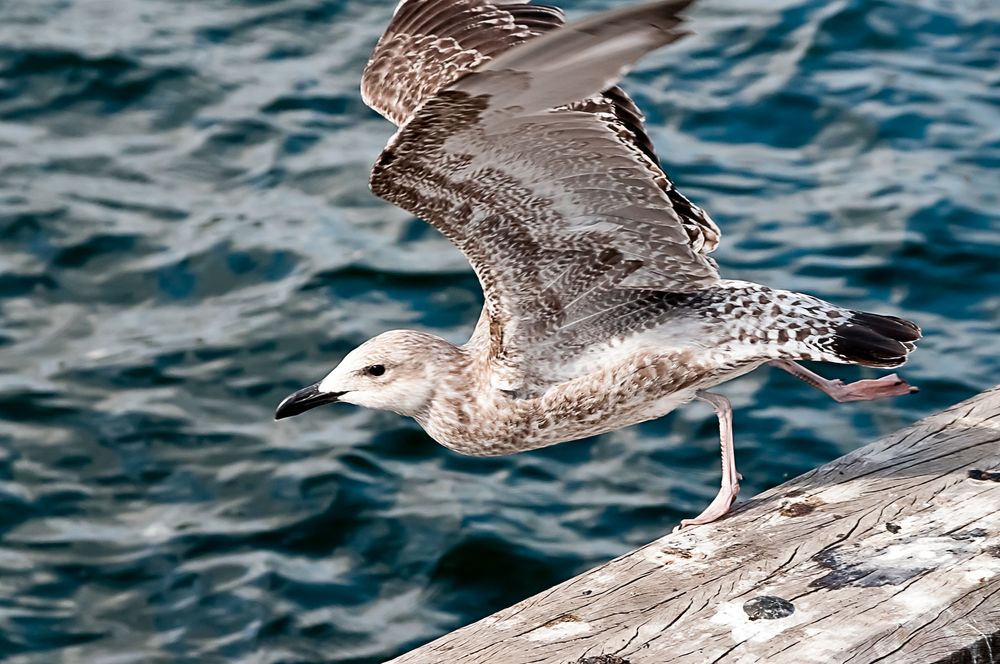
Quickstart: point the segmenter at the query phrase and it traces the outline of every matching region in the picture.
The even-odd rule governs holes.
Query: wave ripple
[[[599,438],[502,459],[464,459],[437,447],[409,420],[344,407],[276,426],[270,415],[281,396],[320,376],[352,346],[383,329],[418,325],[461,341],[475,323],[481,301],[477,283],[460,255],[421,223],[375,200],[364,187],[370,165],[393,130],[358,99],[358,80],[369,50],[392,12],[391,0],[244,0],[177,4],[174,0],[7,0],[0,8],[0,658],[13,662],[377,662],[456,628],[658,536],[713,497],[718,480],[715,421],[703,407]],[[839,406],[785,376],[759,371],[725,388],[735,402],[741,468],[748,496],[993,384],[1000,370],[1000,245],[996,176],[1000,161],[1000,15],[985,0],[783,0],[755,8],[732,0],[712,0],[694,8],[695,36],[644,62],[626,84],[644,110],[665,166],[688,195],[711,211],[726,234],[717,256],[727,275],[813,293],[858,308],[914,317],[928,336],[904,374],[924,391],[893,402]],[[571,10],[610,8],[612,0],[587,0]],[[856,368],[828,368],[829,374],[857,379]]]

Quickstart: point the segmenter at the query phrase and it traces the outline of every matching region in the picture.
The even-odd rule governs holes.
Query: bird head
[[[447,370],[450,355],[458,352],[458,348],[444,340],[429,334],[406,330],[397,330],[383,333],[367,341],[352,351],[323,379],[286,397],[276,409],[275,420],[291,417],[328,403],[343,402],[375,409],[387,410],[408,416],[416,416],[427,408],[435,392],[441,372]]]

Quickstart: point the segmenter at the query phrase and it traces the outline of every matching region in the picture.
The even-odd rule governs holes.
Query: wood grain
[[[393,660],[393,664],[471,663],[532,664],[589,662],[607,664],[755,663],[1000,662],[1000,475],[972,471],[1000,471],[1000,390],[999,386],[753,498],[721,522],[674,533]]]

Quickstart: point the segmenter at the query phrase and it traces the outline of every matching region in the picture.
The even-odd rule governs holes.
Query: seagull
[[[684,37],[679,14],[692,0],[667,0],[605,12],[568,25],[559,8],[506,0],[402,0],[367,64],[360,84],[363,101],[399,127],[370,172],[373,193],[428,222],[464,252],[485,293],[483,310],[468,342],[460,346],[423,331],[395,330],[382,333],[354,349],[323,379],[286,397],[277,408],[275,420],[294,416],[326,403],[342,402],[412,416],[435,441],[458,453],[481,456],[505,455],[596,435],[660,417],[695,399],[712,406],[720,424],[722,480],[718,495],[699,516],[681,521],[681,527],[712,522],[728,512],[738,493],[730,401],[709,389],[767,364],[783,369],[840,402],[885,398],[917,391],[894,374],[848,384],[822,377],[799,364],[801,360],[893,368],[904,363],[921,333],[916,324],[896,317],[852,310],[803,294],[721,277],[711,254],[721,233],[707,213],[680,194],[661,168],[636,105],[617,83],[641,56]]]

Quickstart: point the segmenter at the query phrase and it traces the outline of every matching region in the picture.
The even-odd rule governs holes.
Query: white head
[[[422,332],[403,330],[393,330],[374,337],[350,352],[335,369],[319,382],[294,393],[282,401],[275,414],[275,420],[290,417],[327,403],[343,402],[376,409],[388,410],[407,416],[416,416],[427,408],[442,376],[459,360],[460,350],[445,340]]]

